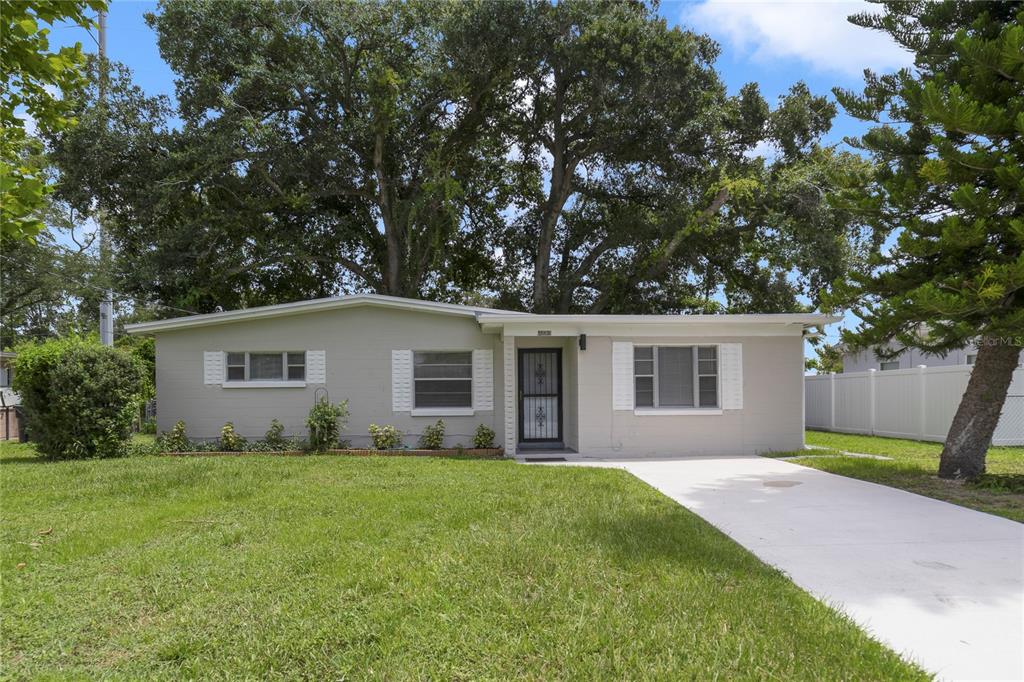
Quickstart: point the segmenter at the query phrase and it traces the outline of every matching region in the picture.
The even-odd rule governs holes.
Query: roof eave
[[[362,306],[374,306],[474,318],[482,311],[478,308],[372,294],[358,294],[349,296],[320,299],[237,310],[130,324],[125,327],[127,333],[137,335],[262,319],[287,316],[332,309]]]

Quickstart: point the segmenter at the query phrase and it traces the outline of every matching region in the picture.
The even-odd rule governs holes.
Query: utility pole
[[[109,286],[109,255],[102,224],[98,219],[100,250],[100,266],[103,278],[108,286],[100,303],[100,341],[102,345],[113,346],[113,293]],[[99,37],[98,41],[99,53],[99,103],[101,107],[105,107],[106,103],[107,68],[106,34],[107,24],[107,13],[103,9],[99,14]]]

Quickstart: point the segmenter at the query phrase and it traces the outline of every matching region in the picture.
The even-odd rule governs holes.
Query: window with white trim
[[[230,382],[257,381],[305,381],[305,351],[262,352],[226,352],[226,380]]]
[[[472,408],[472,351],[415,351],[413,364],[414,408]]]
[[[966,355],[965,360],[965,364],[970,365],[974,365],[977,357],[977,353],[970,353]]]
[[[634,346],[634,373],[635,407],[642,408],[717,408],[719,404],[718,346]]]
[[[900,363],[897,359],[892,361],[884,361],[880,363],[880,369],[883,371],[887,371],[896,370],[900,369]]]

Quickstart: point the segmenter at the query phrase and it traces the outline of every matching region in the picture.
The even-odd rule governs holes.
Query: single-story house
[[[413,446],[425,426],[444,418],[447,428],[446,446],[469,445],[479,423],[492,428],[508,456],[536,449],[576,451],[582,455],[622,457],[745,454],[802,448],[804,425],[803,375],[805,333],[839,319],[817,314],[666,315],[574,315],[521,313],[384,296],[359,294],[127,325],[128,333],[155,335],[158,430],[167,431],[181,418],[192,438],[215,438],[228,420],[247,438],[260,438],[276,417],[290,434],[305,436],[305,417],[318,395],[336,402],[347,399],[350,414],[345,436],[355,448],[369,444],[369,424],[391,424],[407,434],[406,445]]]

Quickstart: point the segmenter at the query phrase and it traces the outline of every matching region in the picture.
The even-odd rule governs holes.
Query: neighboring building
[[[535,449],[576,451],[585,456],[652,456],[745,454],[802,448],[804,332],[839,319],[816,314],[746,315],[538,315],[372,295],[354,295],[128,325],[128,333],[155,335],[158,429],[164,432],[182,418],[192,438],[215,438],[228,420],[247,438],[260,438],[275,417],[290,434],[305,436],[305,416],[317,397],[326,394],[332,402],[348,400],[350,416],[344,436],[355,446],[367,446],[369,424],[391,424],[407,434],[406,444],[413,446],[423,427],[443,418],[447,426],[446,445],[469,445],[479,423],[491,427],[508,455]]]
[[[972,344],[960,349],[951,351],[945,355],[932,355],[915,348],[908,348],[894,358],[888,359],[878,358],[873,350],[863,350],[855,353],[849,352],[843,354],[843,373],[863,372],[873,369],[882,371],[887,370],[908,369],[924,365],[931,367],[965,365],[973,365],[977,354],[977,347]],[[1024,351],[1021,355],[1021,363],[1024,367]]]
[[[20,403],[20,398],[11,388],[14,371],[12,362],[17,355],[12,352],[0,352],[0,440],[17,440],[21,431],[19,417],[21,412],[17,408]]]

